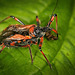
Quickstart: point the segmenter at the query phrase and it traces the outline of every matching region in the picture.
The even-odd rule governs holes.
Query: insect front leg
[[[58,32],[54,29],[51,30],[56,33],[57,37],[58,40]]]
[[[1,23],[6,20],[10,18],[12,18],[17,21],[23,25],[25,25],[22,21],[17,18],[13,16],[9,16],[7,17],[1,21],[0,22]]]
[[[58,38],[58,33],[55,29],[51,28],[51,30],[47,32],[46,33],[46,37],[49,39],[53,40],[57,40]],[[56,35],[56,36],[52,34],[51,33],[52,30]]]
[[[50,67],[51,69],[52,67],[49,61],[43,52],[41,48],[42,46],[43,41],[43,37],[40,38],[39,48],[43,56],[44,56]]]
[[[51,17],[50,21],[49,21],[47,26],[49,27],[53,21],[56,16],[56,32],[57,30],[57,14],[55,14]]]

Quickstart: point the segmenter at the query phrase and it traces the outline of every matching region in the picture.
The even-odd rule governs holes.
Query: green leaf
[[[50,40],[48,41],[45,37],[44,40],[42,48],[43,51],[51,63],[53,68],[53,70],[51,69],[50,68],[42,54],[40,52],[38,48],[38,45],[33,45],[31,46],[33,58],[34,60],[33,64],[31,64],[30,54],[29,53],[29,49],[27,48],[5,48],[0,55],[0,75],[74,75],[75,73],[75,31],[74,33],[75,29],[75,1],[73,0],[62,0],[64,1],[58,0],[58,4],[54,13],[56,13],[58,16],[58,27],[59,39],[57,40]],[[41,25],[42,27],[46,26],[49,20],[56,3],[56,0],[23,0],[0,0],[0,20],[1,20],[8,16],[12,15],[19,18],[22,21],[26,24],[28,25],[31,24],[36,24],[36,20],[35,19],[36,15],[38,15],[41,21]],[[1,31],[5,28],[11,24],[20,24],[12,19],[10,19],[0,24],[0,31]],[[51,26],[53,28],[55,28],[55,21],[54,21]],[[2,48],[0,45],[0,49]]]

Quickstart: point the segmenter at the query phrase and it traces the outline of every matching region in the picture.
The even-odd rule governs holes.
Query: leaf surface
[[[38,48],[38,45],[32,45],[31,48],[34,61],[32,65],[31,62],[29,50],[28,48],[5,48],[0,55],[0,75],[74,75],[75,73],[75,31],[75,1],[73,0],[62,0],[64,1],[58,0],[58,4],[56,9],[54,13],[56,13],[58,16],[58,27],[59,39],[57,40],[47,40],[45,37],[44,40],[42,48],[43,51],[51,63],[53,68],[53,70],[51,69],[50,68],[42,54],[40,52]],[[41,21],[41,25],[39,25],[43,27],[46,26],[51,16],[51,15],[56,3],[56,0],[23,0],[0,0],[0,20],[1,20],[8,16],[12,15],[19,18],[22,21],[27,25],[32,24],[36,24],[36,20],[35,19],[36,15],[38,15]],[[19,23],[12,19],[9,19],[0,24],[0,31],[1,31],[5,28],[11,24],[19,24]],[[53,28],[55,28],[55,22],[54,20],[51,26]],[[0,49],[2,48],[0,45]]]

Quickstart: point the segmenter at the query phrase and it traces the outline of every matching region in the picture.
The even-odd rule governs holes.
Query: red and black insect
[[[11,25],[6,28],[1,32],[0,37],[0,45],[3,46],[1,50],[0,49],[0,54],[4,48],[7,47],[28,47],[30,52],[31,60],[33,64],[33,60],[30,46],[32,44],[38,44],[38,40],[40,39],[39,45],[39,49],[47,61],[50,66],[51,69],[51,65],[49,61],[43,52],[41,48],[42,46],[43,41],[43,37],[46,35],[49,39],[53,39],[54,40],[58,39],[57,24],[57,14],[52,15],[54,14],[52,14],[51,18],[47,25],[45,27],[41,27],[38,25],[40,25],[38,16],[36,16],[36,19],[37,25],[34,24],[30,25],[26,25],[21,21],[17,18],[13,16],[10,16],[1,21],[0,22],[1,23],[9,18],[12,18],[20,23],[21,23],[21,25],[17,24],[15,25]],[[50,26],[53,21],[56,16],[56,30],[50,27]],[[57,36],[52,35],[51,32],[52,30],[56,35]]]
[[[41,48],[42,47],[43,39],[43,38],[47,31],[51,31],[49,32],[54,31],[55,32],[57,36],[56,36],[58,39],[57,25],[57,16],[55,13],[51,18],[46,27],[40,27],[39,24],[39,20],[37,15],[36,17],[37,25],[34,24],[30,25],[26,25],[21,21],[17,18],[13,16],[10,16],[1,21],[0,23],[7,19],[11,17],[12,18],[16,20],[17,21],[23,25],[17,25],[19,24],[13,25],[11,25],[4,29],[0,35],[0,45],[4,47],[0,50],[0,54],[2,50],[6,47],[29,47],[29,49],[31,57],[31,61],[33,62],[32,53],[31,52],[30,45],[33,44],[37,44],[39,39],[40,39],[39,45],[39,49],[47,61],[51,68],[51,65],[43,52]],[[56,18],[56,30],[52,28],[50,28],[50,26],[52,22],[54,19],[55,16]]]

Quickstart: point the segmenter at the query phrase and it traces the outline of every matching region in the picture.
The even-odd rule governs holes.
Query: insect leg
[[[54,29],[51,30],[54,31],[56,34],[58,39],[58,32]]]
[[[40,21],[37,15],[36,18],[37,26],[39,29]]]
[[[20,46],[23,47],[29,47],[30,54],[31,58],[31,62],[33,63],[33,60],[31,50],[30,45],[26,45],[24,46]]]
[[[56,16],[56,32],[57,30],[57,14],[55,14],[51,17],[50,21],[49,21],[47,26],[49,27],[53,21]]]
[[[3,46],[5,44],[3,43],[1,44],[0,45],[1,46]]]
[[[50,67],[51,69],[52,67],[50,63],[45,55],[41,49],[40,50],[41,52],[45,58],[48,63]]]
[[[5,44],[0,51],[1,54],[2,50],[5,48]]]
[[[51,69],[52,67],[49,61],[41,49],[43,41],[43,37],[40,38],[39,48],[43,56],[44,56],[50,67]]]
[[[7,17],[1,21],[0,22],[1,23],[6,20],[10,18],[12,18],[17,21],[23,25],[26,25],[24,23],[17,18],[13,16],[9,16]]]
[[[33,62],[33,60],[31,50],[30,45],[28,45],[30,53],[31,59],[32,64]]]

